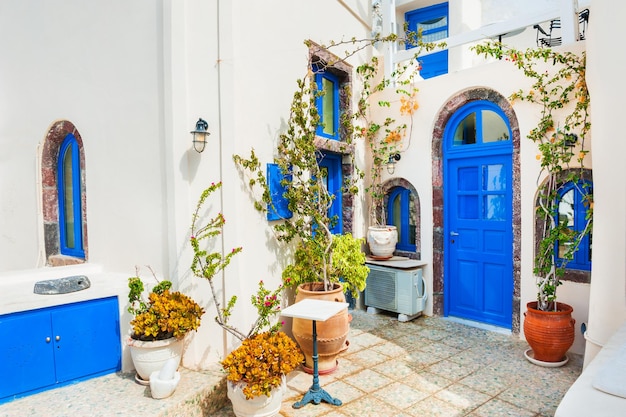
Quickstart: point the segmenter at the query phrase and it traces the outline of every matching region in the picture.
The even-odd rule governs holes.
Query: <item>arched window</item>
[[[85,254],[83,245],[82,228],[81,182],[80,163],[80,156],[77,142],[75,137],[72,133],[68,133],[61,145],[57,162],[57,177],[60,238],[60,253],[64,255],[85,258]]]
[[[87,262],[88,254],[88,248],[86,214],[85,158],[82,138],[74,125],[65,119],[54,123],[49,129],[43,144],[41,155],[42,201],[44,243],[46,266],[62,266]]]
[[[573,232],[579,233],[583,231],[587,224],[586,216],[589,202],[585,196],[592,195],[592,186],[590,182],[586,181],[581,181],[577,183],[567,182],[558,190],[558,214],[555,220],[562,224],[564,223]],[[573,259],[566,263],[566,268],[579,270],[590,271],[591,267],[592,237],[590,232],[582,238],[577,250],[573,255]],[[556,243],[555,251],[557,258],[557,262],[563,262],[565,254],[568,249],[567,244]]]
[[[401,186],[395,186],[388,192],[387,209],[387,217],[388,223],[396,226],[398,233],[398,241],[396,245],[396,249],[401,251],[416,252],[416,221],[417,217],[415,203],[410,190]]]

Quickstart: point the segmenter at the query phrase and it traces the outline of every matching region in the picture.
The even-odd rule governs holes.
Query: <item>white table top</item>
[[[425,266],[428,262],[421,260],[416,260],[405,257],[395,256],[387,260],[377,260],[368,256],[366,259],[366,264],[370,264],[395,268],[406,269],[411,269]]]
[[[349,304],[340,302],[322,300],[308,299],[304,299],[288,307],[281,311],[282,316],[319,321],[325,321],[332,317],[336,314],[347,308]]]

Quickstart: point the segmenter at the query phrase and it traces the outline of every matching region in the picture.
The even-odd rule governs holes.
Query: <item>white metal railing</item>
[[[477,29],[457,34],[441,40],[438,42],[445,42],[447,49],[482,40],[492,38],[531,26],[556,19],[561,19],[561,35],[563,44],[572,43],[579,39],[579,10],[589,6],[590,0],[559,0],[557,7],[548,8],[539,12],[526,14],[503,21],[483,26]],[[408,4],[412,0],[381,0],[381,6],[383,19],[382,32],[383,37],[395,33],[397,29],[396,17],[396,7]],[[410,50],[398,50],[397,45],[391,46],[387,45],[384,52],[385,62],[391,65],[385,65],[385,77],[390,78],[396,64],[413,58],[415,52]],[[432,51],[422,51],[422,57],[443,49],[437,49]]]

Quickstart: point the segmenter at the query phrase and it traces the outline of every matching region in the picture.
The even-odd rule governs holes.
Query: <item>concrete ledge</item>
[[[127,416],[138,415],[149,417],[199,417],[212,415],[225,406],[227,402],[225,375],[217,365],[212,370],[192,371],[184,368],[178,369],[181,373],[181,382],[172,396],[160,400],[152,399],[149,387],[140,385],[134,381],[135,373],[117,373],[104,376],[22,398],[0,405],[0,417],[28,417],[32,416],[61,417],[74,417],[78,416],[105,417],[115,415]]]

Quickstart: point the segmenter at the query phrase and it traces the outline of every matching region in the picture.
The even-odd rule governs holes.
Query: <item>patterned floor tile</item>
[[[428,397],[428,393],[421,391],[415,389],[399,382],[395,382],[375,392],[374,395],[379,399],[393,406],[401,409],[405,409]]]
[[[367,369],[362,371],[345,378],[346,382],[367,393],[371,393],[387,385],[391,384],[393,380],[377,372]]]
[[[358,401],[354,401],[341,407],[341,412],[352,417],[375,417],[399,415],[402,411],[386,403],[381,401],[373,396],[367,396]]]
[[[422,371],[408,376],[402,380],[405,384],[418,390],[433,394],[449,386],[454,383],[454,381],[429,372]]]
[[[464,411],[453,406],[446,402],[432,396],[420,402],[411,408],[410,411],[413,415],[418,416],[441,417],[460,417],[465,415]]]
[[[428,367],[429,372],[431,372],[452,380],[455,381],[459,380],[469,375],[479,369],[479,364],[467,364],[463,365],[452,361],[447,359],[446,359],[432,365]]]
[[[454,407],[462,410],[468,412],[477,408],[491,399],[491,396],[474,390],[462,384],[453,384],[436,393],[434,397],[446,402]]]
[[[536,413],[521,408],[509,403],[497,399],[493,399],[484,404],[468,415],[474,417],[535,417]]]

